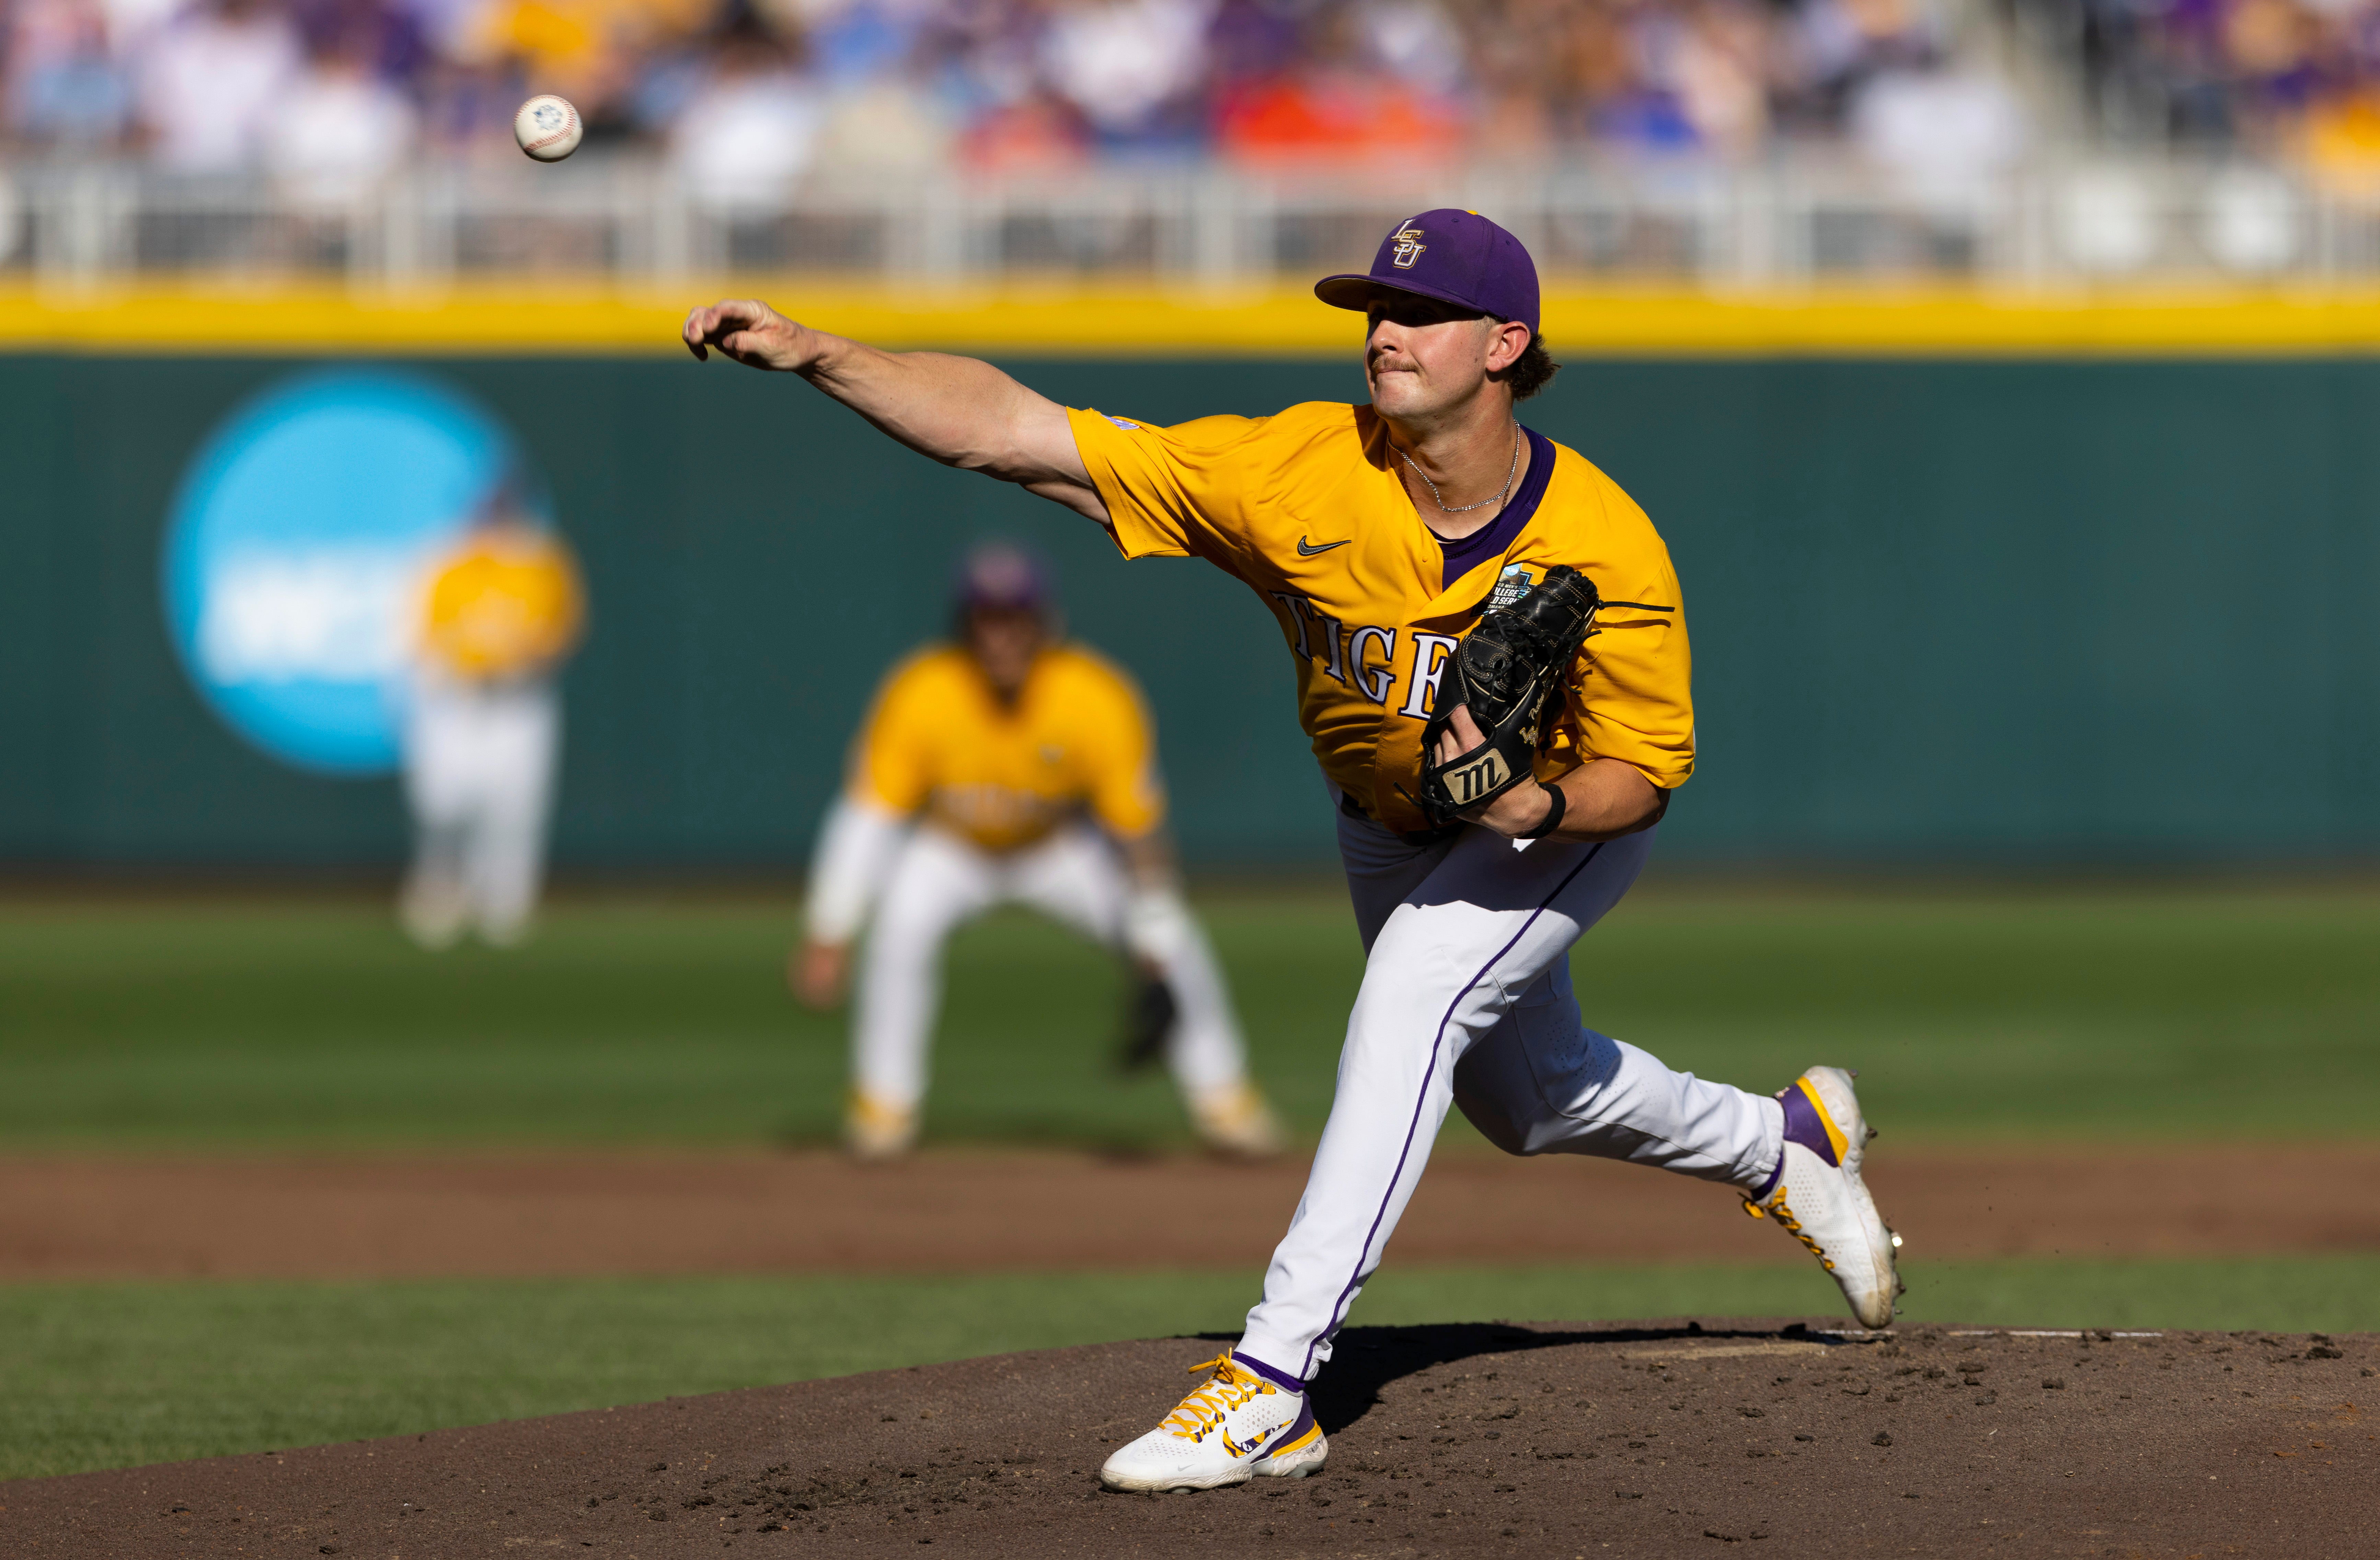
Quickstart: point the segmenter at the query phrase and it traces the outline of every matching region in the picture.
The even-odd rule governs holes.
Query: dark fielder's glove
[[[1556,566],[1528,592],[1510,606],[1490,608],[1450,655],[1422,740],[1422,801],[1439,823],[1445,823],[1531,778],[1547,701],[1588,636],[1600,602],[1593,580],[1568,566]],[[1465,705],[1485,740],[1449,762],[1438,762],[1439,745],[1457,707]]]
[[[1164,1058],[1178,1018],[1178,1007],[1168,982],[1134,968],[1126,999],[1118,1060],[1119,1069],[1128,1075],[1139,1072]]]

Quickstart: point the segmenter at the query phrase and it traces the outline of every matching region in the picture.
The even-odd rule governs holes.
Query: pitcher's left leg
[[[1304,1196],[1268,1274],[1263,1301],[1251,1311],[1238,1358],[1293,1383],[1306,1380],[1330,1356],[1330,1339],[1378,1261],[1424,1167],[1452,1096],[1454,1069],[1470,1044],[1498,1028],[1513,1004],[1633,883],[1650,841],[1644,835],[1597,845],[1535,844],[1524,848],[1483,830],[1470,828],[1390,914],[1374,941],[1342,1050],[1334,1101]]]

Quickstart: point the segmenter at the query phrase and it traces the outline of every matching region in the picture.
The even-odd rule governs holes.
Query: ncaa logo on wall
[[[302,373],[275,384],[234,411],[194,457],[175,499],[164,538],[162,582],[168,629],[184,668],[212,712],[260,750],[306,771],[353,777],[386,773],[396,765],[410,680],[416,618],[428,568],[499,493],[521,504],[520,463],[512,440],[496,418],[454,389],[422,374],[378,370],[332,370]]]

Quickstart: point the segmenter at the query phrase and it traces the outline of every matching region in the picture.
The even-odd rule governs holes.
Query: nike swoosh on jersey
[[[1317,546],[1309,545],[1305,537],[1302,533],[1297,543],[1297,551],[1301,556],[1311,556],[1318,555],[1341,546],[1346,545],[1351,539],[1344,539]]]

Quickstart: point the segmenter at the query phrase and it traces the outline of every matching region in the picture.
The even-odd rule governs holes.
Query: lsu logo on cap
[[[1395,245],[1391,257],[1393,265],[1402,269],[1412,269],[1427,246],[1421,242],[1423,230],[1415,226],[1406,226],[1394,235]]]

